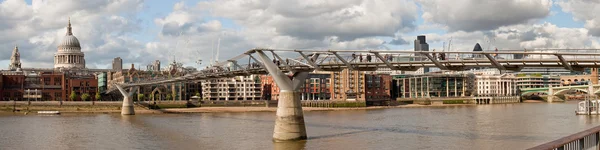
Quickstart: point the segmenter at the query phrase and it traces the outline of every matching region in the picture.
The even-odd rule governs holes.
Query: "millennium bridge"
[[[275,126],[273,137],[274,141],[298,140],[307,139],[299,89],[307,77],[309,72],[315,71],[340,71],[344,69],[364,71],[375,71],[381,68],[387,68],[394,70],[414,71],[424,67],[434,67],[443,70],[455,70],[460,71],[475,68],[493,67],[501,71],[518,71],[524,68],[562,68],[574,71],[581,71],[585,68],[599,68],[600,51],[596,49],[575,50],[569,49],[549,49],[529,51],[521,50],[486,51],[468,52],[447,52],[392,50],[304,50],[282,49],[270,49],[256,48],[205,69],[179,77],[149,80],[118,84],[114,84],[107,92],[118,91],[123,95],[122,115],[135,115],[132,96],[141,86],[156,85],[180,82],[191,82],[202,80],[257,74],[268,74],[272,76],[276,84],[280,89],[279,101],[277,106]]]

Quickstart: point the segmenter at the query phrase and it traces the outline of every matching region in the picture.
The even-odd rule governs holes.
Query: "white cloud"
[[[597,8],[600,7],[600,1],[596,0],[571,0],[567,1],[563,0],[560,0],[556,3],[561,7],[564,12],[571,13],[573,16],[575,21],[581,21],[585,22],[585,28],[590,30],[590,34],[596,36],[600,36],[600,16],[596,15],[600,13],[600,9]]]
[[[160,54],[161,49],[177,47],[176,57],[179,61],[192,62],[200,58],[206,64],[216,52],[217,42],[220,37],[220,51],[219,56],[220,60],[238,55],[247,50],[255,47],[278,48],[311,49],[376,49],[386,42],[379,37],[395,37],[395,34],[414,30],[415,26],[414,22],[417,16],[417,7],[414,2],[405,0],[398,1],[348,0],[337,1],[329,0],[322,1],[312,0],[304,1],[294,0],[290,1],[252,0],[224,0],[220,1],[201,1],[194,7],[184,7],[179,3],[175,5],[174,11],[164,17],[154,19],[155,25],[163,27],[158,40],[150,44],[147,49],[151,55],[155,53]],[[223,27],[221,22],[212,18],[222,18],[233,21],[239,28],[232,29]],[[155,56],[164,59],[168,59],[174,56],[162,55]]]
[[[386,36],[393,37],[396,32],[411,30],[415,28],[414,22],[417,16],[417,7],[414,2],[405,0],[389,0],[385,1],[365,0],[305,0],[273,1],[267,0],[263,1],[241,0],[224,0],[220,1],[212,1],[200,2],[198,5],[200,10],[208,10],[212,16],[224,17],[231,19],[247,28],[258,27],[274,28],[278,35],[289,36],[304,39],[316,39],[321,40],[329,36],[337,36],[342,41],[375,36]]]
[[[460,30],[469,32],[474,31],[480,31],[493,30],[503,26],[513,25],[525,23],[538,19],[544,18],[550,14],[550,8],[553,3],[549,0],[507,0],[497,1],[461,0],[454,0],[450,1],[446,0],[419,0],[423,10],[422,18],[429,23],[434,23],[446,25],[452,31],[456,31]]]

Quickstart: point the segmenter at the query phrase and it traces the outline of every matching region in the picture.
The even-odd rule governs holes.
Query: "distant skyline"
[[[109,68],[113,57],[122,57],[125,69],[132,63],[143,68],[158,58],[165,67],[174,58],[188,66],[198,67],[194,62],[198,59],[203,59],[203,66],[209,63],[212,54],[211,49],[215,49],[220,38],[220,60],[226,59],[255,47],[308,49],[382,49],[413,50],[412,41],[420,34],[426,35],[431,49],[441,50],[443,43],[447,43],[452,37],[452,51],[470,51],[477,42],[485,49],[562,48],[599,48],[600,24],[600,8],[600,2],[587,0],[505,0],[501,1],[449,0],[214,0],[187,0],[181,1],[145,0],[0,0],[0,57],[0,69],[7,69],[11,52],[15,45],[19,46],[23,68],[53,68],[53,54],[57,52],[57,45],[65,35],[68,17],[71,17],[74,35],[79,39],[85,56],[88,68]]]

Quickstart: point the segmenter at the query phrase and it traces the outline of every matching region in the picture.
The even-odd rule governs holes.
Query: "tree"
[[[75,92],[71,92],[71,93],[69,97],[71,101],[75,101],[77,97],[77,94]]]
[[[101,96],[99,92],[98,91],[95,95],[95,99],[96,101],[101,100]]]
[[[200,92],[197,92],[196,91],[195,96],[200,97],[201,97],[201,96]]]
[[[167,94],[166,97],[167,100],[171,100],[173,98],[171,94]]]
[[[90,96],[88,93],[85,93],[81,95],[81,97],[82,101],[86,101],[89,100]]]
[[[143,101],[144,99],[144,94],[138,94],[138,101]]]

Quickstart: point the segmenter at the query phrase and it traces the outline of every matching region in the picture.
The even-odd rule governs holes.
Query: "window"
[[[43,83],[44,81],[44,85],[50,85],[50,77],[45,77]]]
[[[47,101],[52,99],[49,98],[51,98],[50,93],[46,92],[43,92],[42,95],[43,100]]]
[[[4,94],[3,92],[3,97],[7,99],[10,97],[10,93],[9,92],[5,92]]]
[[[54,93],[54,95],[55,99],[60,100],[60,99],[62,96],[60,95],[63,95],[59,92],[58,92]]]

